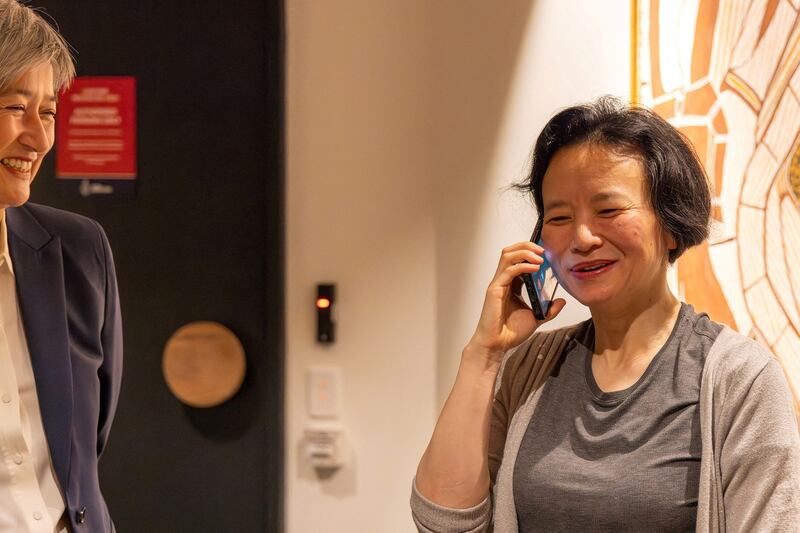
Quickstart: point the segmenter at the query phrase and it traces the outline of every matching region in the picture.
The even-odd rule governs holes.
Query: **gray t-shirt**
[[[514,470],[513,487],[520,531],[615,531],[694,531],[695,526],[701,447],[698,403],[702,371],[706,356],[722,326],[695,312],[691,305],[683,304],[671,335],[637,382],[626,390],[603,393],[596,383],[591,370],[594,342],[594,327],[589,320],[566,348],[566,353],[545,386],[521,445]]]

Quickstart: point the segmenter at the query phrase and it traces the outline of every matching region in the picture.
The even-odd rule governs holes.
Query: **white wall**
[[[479,311],[483,294],[503,245],[529,237],[534,215],[526,199],[502,189],[523,175],[534,138],[554,109],[610,92],[627,96],[629,75],[629,0],[559,0],[486,2],[482,0],[405,0],[287,0],[287,221],[286,532],[412,532],[408,503],[410,482]],[[315,364],[340,366],[344,378],[342,419],[352,451],[351,463],[328,479],[319,480],[297,453],[306,421],[305,370]],[[338,283],[339,341],[322,348],[314,342],[314,284],[327,281]],[[561,321],[573,322],[587,315],[572,302]]]
[[[425,0],[394,2],[367,0],[290,0],[286,3],[288,40],[287,81],[287,398],[286,531],[291,532],[342,532],[409,531],[408,494],[418,455],[425,445],[435,414],[435,245],[434,200],[430,166],[431,154],[430,37]],[[305,369],[312,364],[338,365],[343,371],[343,419],[352,449],[352,463],[323,482],[296,454],[305,421]],[[323,348],[315,343],[315,283],[327,281],[337,282],[339,314],[337,343]]]

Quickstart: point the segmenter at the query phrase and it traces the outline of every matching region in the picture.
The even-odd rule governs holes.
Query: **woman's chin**
[[[29,190],[22,191],[21,189],[17,191],[6,191],[0,192],[0,208],[11,207],[18,207],[27,202],[30,196]]]
[[[567,290],[567,292],[583,305],[591,309],[601,309],[617,302],[618,300],[610,290],[599,290],[595,289],[590,291],[573,291]]]

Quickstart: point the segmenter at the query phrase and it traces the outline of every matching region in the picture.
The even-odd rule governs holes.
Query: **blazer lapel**
[[[6,208],[9,248],[14,269],[18,299],[30,355],[44,428],[56,474],[64,491],[68,488],[68,479],[71,450],[71,430],[73,413],[72,376],[64,284],[64,275],[60,239],[44,229],[26,208]]]

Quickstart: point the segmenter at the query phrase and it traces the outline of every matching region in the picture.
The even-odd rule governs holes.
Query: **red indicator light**
[[[316,302],[316,304],[317,308],[322,309],[326,309],[330,307],[331,303],[329,299],[325,298],[318,298]]]

